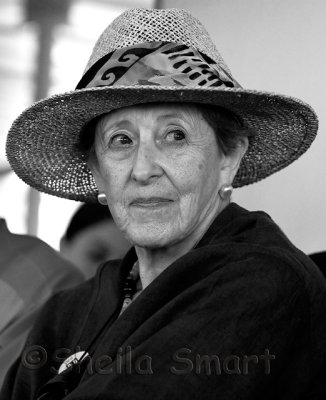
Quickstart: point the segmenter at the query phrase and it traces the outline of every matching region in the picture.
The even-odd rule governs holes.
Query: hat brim
[[[250,90],[229,88],[193,88],[154,86],[122,86],[118,87],[98,87],[82,89],[53,96],[35,103],[21,114],[14,122],[8,134],[6,150],[9,162],[15,172],[24,182],[42,192],[69,199],[84,201],[95,201],[98,192],[92,175],[81,153],[77,152],[76,145],[80,131],[86,122],[99,115],[120,108],[137,104],[164,102],[200,103],[220,106],[232,111],[241,117],[249,127],[256,131],[256,135],[251,141],[247,152],[242,161],[233,183],[233,187],[239,187],[259,181],[282,169],[294,161],[309,148],[317,133],[318,121],[315,113],[309,105],[292,97],[271,93]]]

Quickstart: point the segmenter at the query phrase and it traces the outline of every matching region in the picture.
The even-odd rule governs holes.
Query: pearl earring
[[[98,202],[102,205],[106,205],[108,204],[106,195],[104,194],[106,193],[99,193],[97,196]]]
[[[219,190],[219,192],[218,192],[222,200],[226,200],[230,198],[233,191],[233,186],[231,185],[223,184]]]

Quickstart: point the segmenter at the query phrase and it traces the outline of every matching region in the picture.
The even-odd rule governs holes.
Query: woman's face
[[[111,212],[118,226],[132,243],[141,247],[154,248],[168,247],[181,241],[201,230],[204,224],[207,228],[217,214],[221,206],[221,200],[218,191],[224,183],[229,184],[235,175],[234,160],[224,154],[219,150],[214,132],[194,105],[174,104],[148,104],[128,107],[114,111],[104,116],[97,125],[94,145],[95,153],[90,162],[90,167],[94,175],[99,191],[106,194]]]

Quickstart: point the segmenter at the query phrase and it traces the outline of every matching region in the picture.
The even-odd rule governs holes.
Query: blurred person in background
[[[20,353],[22,349],[27,336],[41,308],[48,299],[57,292],[74,286],[83,281],[82,275],[70,262],[66,261],[51,247],[36,237],[14,234],[9,231],[5,220],[0,218],[0,388],[6,373],[10,366]]]
[[[63,257],[75,265],[87,279],[92,277],[101,263],[113,259],[118,259],[122,258],[131,246],[117,227],[108,208],[101,205],[88,203],[79,207],[71,219],[65,233],[60,242],[60,252]]]

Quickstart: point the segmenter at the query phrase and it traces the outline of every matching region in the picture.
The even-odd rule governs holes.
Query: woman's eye
[[[127,135],[123,134],[116,134],[111,138],[109,143],[109,147],[124,147],[128,146],[132,144],[132,141]]]
[[[176,130],[169,131],[165,137],[166,141],[169,142],[177,142],[184,141],[186,137],[185,133],[181,130],[176,129]]]

